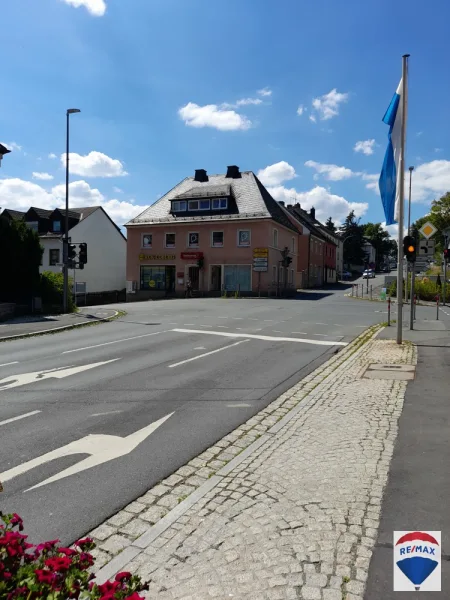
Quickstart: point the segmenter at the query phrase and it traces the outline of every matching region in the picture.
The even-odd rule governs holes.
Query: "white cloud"
[[[309,115],[309,120],[313,122],[314,123],[316,123],[317,119],[316,119],[315,115]]]
[[[69,153],[70,165],[70,172],[76,175],[87,177],[113,177],[124,176],[128,174],[124,169],[123,165],[118,159],[114,159],[100,152],[92,151],[85,156],[75,153]],[[65,166],[66,157],[65,153],[61,155],[61,164]]]
[[[4,142],[0,142],[1,143],[8,149],[11,151],[15,151],[17,152],[22,150],[22,146],[18,144],[15,142],[10,142],[8,143]]]
[[[257,91],[257,94],[267,97],[272,95],[272,91],[270,88],[266,87]]]
[[[381,227],[388,232],[393,239],[397,239],[398,237],[398,224],[394,224],[387,226],[386,227],[386,222],[382,222],[384,223],[381,223]]]
[[[338,181],[351,178],[352,177],[360,175],[360,173],[351,171],[351,169],[332,164],[326,164],[318,163],[314,161],[309,160],[305,162],[305,166],[315,169],[317,173],[325,176],[325,179],[332,181]]]
[[[357,141],[354,147],[354,151],[362,153],[366,155],[371,155],[374,153],[375,139],[368,139],[370,140],[361,141]]]
[[[117,193],[123,193],[123,190],[121,188],[114,186],[113,189],[114,192]]]
[[[105,0],[62,0],[67,4],[76,8],[78,8],[82,6],[86,8],[89,13],[94,16],[103,16],[106,11],[106,4]]]
[[[259,170],[257,176],[264,185],[269,186],[275,186],[281,184],[283,181],[290,180],[296,177],[295,169],[289,163],[282,161],[271,165],[270,165],[263,169]]]
[[[439,153],[443,151],[443,149],[438,147],[434,148],[434,152],[436,153]]]
[[[300,203],[301,207],[307,210],[314,206],[316,213],[316,218],[324,223],[330,215],[336,223],[341,223],[352,209],[354,211],[357,218],[364,215],[368,209],[368,203],[361,203],[351,202],[341,196],[331,193],[331,191],[321,186],[316,186],[309,191],[299,192],[294,188],[287,188],[283,186],[268,187],[270,193],[275,199],[285,201],[286,204],[291,204]]]
[[[8,208],[20,210],[27,210],[30,206],[34,206],[46,209],[61,208],[65,206],[65,184],[54,186],[49,192],[36,183],[15,178],[16,179],[0,179],[0,198],[2,198],[2,208]],[[107,199],[97,188],[91,188],[87,182],[81,180],[70,183],[69,192],[70,206],[75,207],[92,206],[96,205],[102,206],[119,226],[131,219],[147,208],[132,201],[120,201],[116,199]]]
[[[54,177],[50,174],[43,172],[33,172],[32,175],[33,179],[36,179],[46,181],[52,180]]]
[[[361,176],[364,181],[368,181],[370,182],[366,184],[366,188],[374,190],[378,193],[379,188],[378,183],[380,175],[381,174],[369,174],[363,173]]]
[[[202,106],[190,102],[186,105],[178,110],[178,114],[184,121],[187,126],[200,128],[205,127],[211,127],[223,131],[242,130],[246,130],[250,128],[252,124],[248,118],[239,114],[233,110],[228,110],[214,104]]]
[[[416,133],[416,137],[418,137],[422,136],[423,132],[424,131],[419,131],[417,132]]]
[[[238,100],[236,103],[237,106],[254,105],[258,105],[262,103],[262,100],[259,98],[245,98]]]
[[[302,116],[303,114],[306,110],[306,109],[303,105],[299,105],[298,109],[297,110],[297,115]]]
[[[49,159],[56,159],[57,157],[57,155],[53,153],[50,153],[48,156]]]
[[[313,108],[317,113],[321,121],[322,120],[328,120],[338,115],[340,104],[347,102],[349,95],[348,93],[339,93],[335,87],[328,93],[314,99],[312,103]]]

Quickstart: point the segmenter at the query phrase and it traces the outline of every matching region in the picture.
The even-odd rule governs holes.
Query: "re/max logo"
[[[400,555],[411,554],[409,553],[420,552],[425,554],[434,555],[435,555],[435,548],[431,547],[423,546],[419,545],[415,545],[413,546],[409,546],[401,548],[400,549]]]

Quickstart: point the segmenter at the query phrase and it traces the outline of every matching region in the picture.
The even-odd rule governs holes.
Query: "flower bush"
[[[114,581],[108,581],[100,585],[94,582],[95,575],[88,571],[94,563],[94,557],[88,552],[96,546],[90,538],[81,539],[74,544],[75,549],[59,546],[59,541],[55,540],[36,545],[27,542],[27,536],[21,533],[23,529],[22,519],[16,514],[4,515],[0,512],[0,600],[34,600],[38,599],[53,600],[145,600],[139,593],[147,589],[147,585],[142,583],[139,577],[123,572],[116,575]]]

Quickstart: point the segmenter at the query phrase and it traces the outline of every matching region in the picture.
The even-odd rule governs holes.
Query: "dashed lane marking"
[[[29,417],[40,413],[42,411],[38,410],[36,410],[11,418],[7,419],[3,421],[0,421],[0,426],[10,423]]]

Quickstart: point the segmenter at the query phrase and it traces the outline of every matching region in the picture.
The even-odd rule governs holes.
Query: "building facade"
[[[241,172],[237,166],[230,166],[226,174],[209,176],[204,169],[196,170],[194,177],[187,177],[140,215],[127,224],[127,290],[129,299],[141,299],[184,294],[189,284],[194,291],[213,295],[225,292],[258,293],[277,293],[302,287],[302,274],[298,269],[299,237],[301,230],[292,223],[282,208],[272,197],[253,172]]]
[[[95,207],[74,208],[69,211],[69,239],[72,244],[86,243],[88,250],[88,261],[83,270],[70,270],[70,275],[75,281],[85,283],[86,293],[94,293],[123,290],[125,286],[126,256],[126,238],[100,205]],[[65,231],[65,210],[61,209],[48,210],[35,207],[31,207],[28,211],[23,212],[6,209],[1,213],[5,218],[24,220],[29,227],[38,233],[43,251],[40,272],[49,271],[57,273],[62,271],[63,257],[63,239]]]

